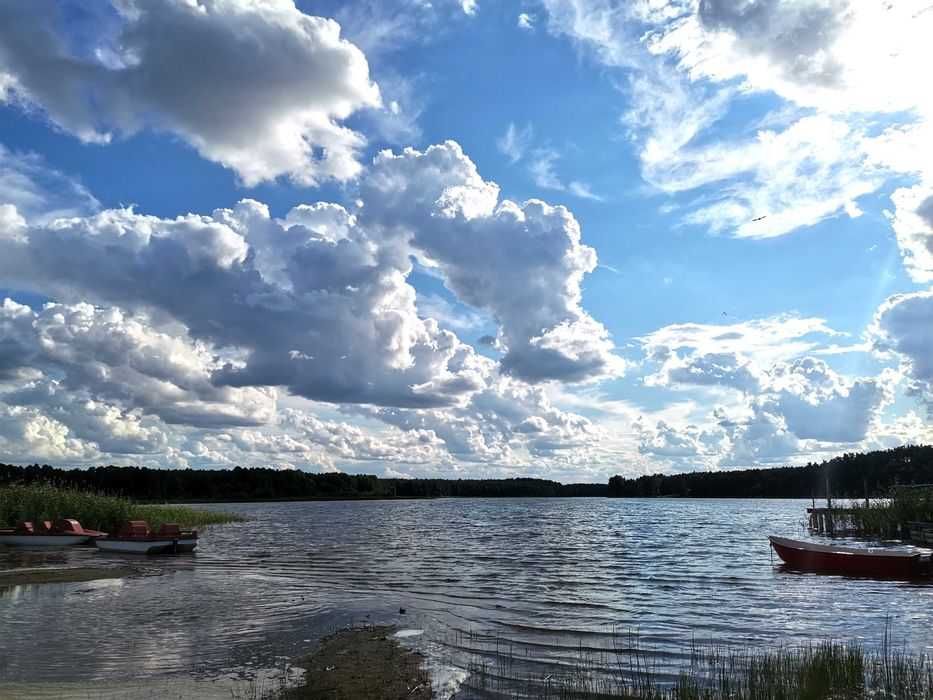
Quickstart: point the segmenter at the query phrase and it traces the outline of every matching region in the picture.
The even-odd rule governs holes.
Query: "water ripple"
[[[252,504],[217,507],[244,512],[250,522],[207,529],[196,555],[144,560],[147,575],[123,580],[0,588],[0,682],[23,684],[37,679],[58,683],[195,678],[228,680],[251,669],[271,667],[306,650],[314,640],[346,623],[396,622],[425,632],[404,639],[421,650],[449,677],[466,678],[463,696],[486,697],[529,675],[559,673],[579,663],[582,655],[594,673],[619,671],[619,657],[639,648],[664,675],[688,659],[693,643],[748,645],[789,644],[827,637],[880,642],[886,623],[896,640],[918,648],[933,646],[930,616],[933,586],[786,572],[771,562],[767,534],[798,536],[806,502],[568,499],[420,501]],[[112,564],[126,559],[84,548],[43,552],[0,548],[0,568]]]

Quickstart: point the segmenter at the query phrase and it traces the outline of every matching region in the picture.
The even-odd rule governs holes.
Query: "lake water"
[[[663,672],[688,659],[692,642],[748,647],[798,643],[829,638],[879,644],[887,627],[894,641],[916,651],[933,649],[933,585],[793,573],[772,562],[767,534],[803,537],[806,500],[652,500],[596,498],[279,503],[216,506],[248,515],[250,522],[206,529],[196,555],[128,560],[142,563],[152,575],[112,581],[0,588],[0,692],[51,696],[66,687],[85,688],[132,682],[199,682],[202,689],[215,684],[230,698],[229,684],[264,676],[314,645],[318,638],[347,623],[391,622],[413,631],[403,641],[425,652],[441,685],[467,699],[484,687],[506,688],[511,680],[559,672],[583,653],[600,657],[637,629],[639,644]],[[0,568],[127,563],[127,558],[82,548],[42,552],[0,547]],[[504,649],[514,662],[500,663]]]

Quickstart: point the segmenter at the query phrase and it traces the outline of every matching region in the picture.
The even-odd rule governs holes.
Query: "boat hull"
[[[834,548],[823,546],[813,546],[808,543],[771,537],[771,546],[788,567],[800,570],[841,574],[845,575],[887,578],[911,578],[922,574],[920,554],[908,552],[897,554],[888,552],[880,553],[867,550],[863,553],[847,548]]]
[[[99,550],[112,552],[138,554],[154,554],[161,553],[172,546],[172,541],[154,540],[132,541],[101,539],[94,542]]]
[[[195,538],[183,538],[185,539],[180,539],[175,542],[175,550],[179,553],[186,553],[194,551],[197,546],[198,540]]]
[[[69,535],[65,534],[43,535],[13,534],[4,534],[0,536],[0,544],[11,546],[23,546],[27,547],[42,546],[66,546],[80,544],[86,542],[91,539],[91,535]]]

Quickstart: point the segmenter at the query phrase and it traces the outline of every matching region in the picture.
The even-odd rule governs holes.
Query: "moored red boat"
[[[146,521],[128,521],[121,528],[118,533],[97,539],[95,543],[100,550],[113,552],[143,554],[181,553],[193,551],[197,547],[198,535],[197,530],[181,530],[177,524],[163,524],[157,532],[152,531]]]
[[[789,567],[801,570],[843,574],[847,575],[892,578],[909,578],[926,574],[924,565],[930,563],[922,558],[920,553],[912,550],[880,548],[859,548],[831,545],[825,545],[772,536],[768,538],[774,550]]]
[[[53,522],[47,521],[21,521],[13,528],[0,529],[0,544],[15,546],[64,546],[80,544],[103,536],[107,533],[83,528],[79,521],[72,519],[58,519]]]

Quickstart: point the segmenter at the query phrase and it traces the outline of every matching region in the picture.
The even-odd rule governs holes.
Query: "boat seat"
[[[16,525],[15,529],[17,533],[22,534],[34,534],[35,530],[34,525],[32,521],[19,521]]]
[[[41,520],[39,521],[35,521],[34,525],[36,534],[47,534],[51,532],[52,526],[51,521],[45,520]]]
[[[146,521],[136,520],[125,522],[121,527],[119,533],[119,537],[147,537],[151,535],[151,531]]]
[[[74,519],[57,519],[53,525],[53,531],[57,533],[69,533],[80,534],[84,532],[83,528],[80,523],[80,522]]]
[[[161,536],[171,537],[175,538],[180,537],[181,533],[179,525],[172,523],[163,523],[160,527],[158,533]]]

